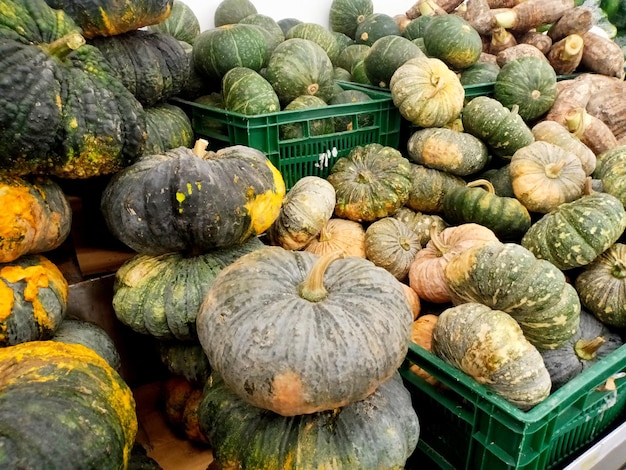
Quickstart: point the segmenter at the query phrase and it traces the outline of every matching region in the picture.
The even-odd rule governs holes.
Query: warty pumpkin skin
[[[523,331],[512,317],[504,312],[476,302],[471,302],[449,308],[440,314],[433,331],[432,348],[433,353],[455,367],[464,372],[503,398],[523,410],[527,410],[538,404],[548,397],[551,387],[550,377],[539,352],[525,337]]]
[[[183,109],[167,102],[163,102],[153,106],[144,108],[146,116],[146,121],[147,139],[144,148],[143,155],[149,155],[162,153],[168,150],[179,147],[191,147],[194,143],[194,134],[192,124],[190,119]]]
[[[210,441],[216,463],[222,468],[261,468],[271,470],[296,470],[305,468],[362,469],[380,469],[401,470],[418,443],[420,429],[418,418],[411,404],[410,396],[397,372],[391,378],[380,385],[372,394],[360,401],[352,402],[341,408],[310,414],[284,417],[250,405],[233,393],[217,375],[212,376],[204,390],[199,409],[199,425]]]
[[[0,346],[10,346],[25,342],[50,339],[63,320],[67,311],[68,283],[57,266],[41,255],[25,255],[12,262],[0,264]]]
[[[228,387],[250,404],[287,416],[330,410],[367,397],[383,382],[391,377],[402,362],[408,348],[413,314],[401,285],[390,273],[359,257],[340,257],[336,252],[320,257],[307,252],[286,250],[279,247],[266,247],[242,257],[222,271],[207,294],[197,317],[198,336],[213,369],[222,376]]]
[[[20,177],[5,175],[0,175],[0,207],[4,208],[0,214],[0,262],[8,262],[13,261],[23,255],[50,251],[61,245],[69,235],[71,229],[72,213],[69,203],[59,185],[51,179],[46,177]]]
[[[72,20],[61,11],[52,9],[42,0],[4,1],[2,6],[5,13],[0,16],[0,150],[0,168],[19,175],[39,173],[67,178],[86,178],[115,172],[128,165],[140,155],[146,138],[144,113],[141,105],[115,76],[99,50],[86,44],[80,30]]]
[[[37,470],[98,469],[126,469],[138,427],[134,398],[130,389],[117,372],[92,350],[82,345],[48,341],[34,341],[0,349],[0,452],[0,467],[8,469],[25,468]]]
[[[539,350],[555,349],[560,347],[573,336],[578,327],[581,304],[575,289],[566,279],[564,274],[550,262],[536,258],[532,253],[517,243],[490,242],[464,251],[449,261],[445,268],[445,279],[455,305],[471,302],[481,303],[491,308],[505,312],[518,322],[526,338]]]
[[[391,216],[405,223],[417,236],[418,242],[422,248],[427,244],[430,239],[430,231],[432,226],[434,225],[437,231],[441,231],[449,225],[441,216],[434,214],[427,214],[416,211],[404,206]]]
[[[439,214],[443,212],[443,200],[446,194],[454,188],[465,186],[466,182],[460,177],[452,174],[448,172],[412,163],[411,166],[411,186],[406,206],[413,210],[431,214]]]
[[[112,234],[138,253],[156,255],[174,251],[201,252],[216,248],[238,245],[267,230],[278,216],[286,190],[282,175],[262,152],[253,148],[239,145],[224,148],[214,152],[205,152],[207,141],[199,140],[193,150],[181,146],[158,155],[145,156],[138,162],[114,175],[103,192],[101,206],[104,218]]]

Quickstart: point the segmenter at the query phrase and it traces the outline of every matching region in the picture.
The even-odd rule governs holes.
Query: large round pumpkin
[[[135,164],[118,173],[111,179],[102,195],[101,205],[104,218],[112,234],[125,244],[139,253],[156,255],[176,251],[202,252],[210,249],[240,244],[268,229],[279,214],[285,191],[284,181],[280,173],[261,151],[245,146],[231,146],[212,152],[205,152],[207,141],[199,140],[193,151],[183,146],[158,155],[145,156]]]
[[[25,255],[12,262],[0,264],[0,347],[15,345],[20,343],[51,338],[64,319],[67,310],[68,284],[58,267],[46,258],[36,255]]]
[[[413,314],[401,285],[389,272],[360,257],[341,257],[337,252],[320,257],[307,252],[286,250],[279,247],[266,247],[242,257],[221,272],[206,296],[197,317],[198,336],[212,366],[224,379],[228,387],[250,404],[287,416],[330,410],[366,398],[383,382],[392,376],[404,359],[409,344]]]
[[[82,345],[48,341],[33,341],[27,343],[0,349],[0,468],[9,469],[25,468],[42,470],[93,469],[126,469],[138,427],[133,395],[129,387],[115,371],[97,353]]]
[[[280,416],[249,404],[233,393],[217,375],[212,376],[205,388],[198,412],[200,426],[210,441],[215,462],[221,468],[273,468],[286,470],[311,469],[404,469],[406,461],[416,447],[420,431],[418,418],[411,404],[411,398],[398,373],[380,385],[375,392],[363,400],[350,403],[339,409],[289,417]]]

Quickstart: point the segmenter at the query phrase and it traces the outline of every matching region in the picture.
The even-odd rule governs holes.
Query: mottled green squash
[[[433,16],[431,15],[421,15],[416,18],[412,19],[405,27],[402,31],[402,36],[410,40],[420,39],[424,37],[425,28]]]
[[[401,34],[400,28],[396,21],[388,14],[378,12],[374,12],[364,17],[366,18],[356,26],[354,41],[359,44],[365,44],[370,46],[379,39],[385,36],[392,35],[400,36]]]
[[[269,82],[260,74],[254,70],[246,67],[234,67],[225,73],[222,79],[222,95],[224,102],[224,108],[229,111],[252,116],[260,114],[272,113],[280,111],[280,103],[277,95]]]
[[[148,155],[159,154],[171,149],[179,147],[191,147],[194,142],[194,132],[190,119],[183,109],[175,105],[165,102],[146,108],[145,107],[146,117],[147,140],[143,150],[144,155]]]
[[[183,41],[189,44],[192,44],[201,31],[199,20],[192,8],[181,0],[174,0],[172,4],[170,15],[165,20],[147,27],[148,31],[156,31],[166,33],[171,35],[179,41]]]
[[[267,33],[265,36],[269,55],[275,48],[275,47],[285,39],[285,35],[276,21],[271,17],[267,15],[256,13],[247,16],[238,22],[241,24],[252,24],[258,26]]]
[[[358,25],[363,22],[365,18],[374,12],[374,6],[372,0],[333,0],[329,9],[329,25],[331,30],[342,33],[355,40],[356,29]]]
[[[355,116],[353,115],[345,115],[343,116],[337,115],[333,117],[334,131],[337,132],[350,131],[356,129],[355,124],[355,118],[359,128],[363,128],[374,124],[374,115],[371,113],[360,113]],[[374,100],[368,94],[363,91],[354,89],[341,89],[343,90],[336,94],[329,100],[329,104],[334,105],[341,104],[362,103]]]
[[[547,260],[560,269],[565,270],[587,265],[618,240],[626,227],[626,212],[621,202],[616,198],[607,193],[594,192],[571,202],[562,204],[533,223],[522,239],[521,244],[539,258]]]
[[[421,165],[411,163],[411,186],[406,206],[416,211],[432,214],[438,214],[443,213],[443,200],[446,193],[456,187],[462,187],[467,183],[460,177],[441,170],[434,169]]]
[[[489,84],[494,82],[499,72],[500,68],[497,63],[491,62],[478,62],[461,71],[460,80],[462,85],[467,86],[482,84]]]
[[[285,39],[297,38],[309,40],[320,46],[326,53],[329,59],[334,63],[340,51],[335,37],[330,30],[320,24],[309,22],[303,22],[292,27],[285,36]]]
[[[507,163],[498,168],[489,168],[478,175],[482,179],[488,180],[494,188],[495,194],[504,197],[515,197],[511,181],[509,170],[511,166]]]
[[[564,274],[550,262],[537,258],[527,249],[516,243],[492,242],[466,250],[449,261],[445,269],[445,275],[453,301],[456,305],[469,302],[477,302],[507,313],[519,323],[527,339],[540,350],[559,348],[568,341],[578,328],[581,305],[576,291],[572,285],[567,282]]]
[[[364,59],[370,50],[370,46],[363,44],[351,44],[340,51],[334,64],[345,69],[351,71],[354,64],[358,61]]]
[[[626,178],[623,177],[626,173],[626,145],[620,145],[611,149],[602,152],[596,156],[596,167],[593,173],[594,178],[601,180],[603,191],[604,191],[618,198],[626,208]]]
[[[214,25],[217,27],[224,25],[235,24],[251,14],[259,13],[258,12],[254,4],[249,0],[221,0],[218,4],[214,12]]]
[[[373,43],[364,59],[365,72],[370,82],[381,88],[389,88],[391,78],[395,71],[408,60],[417,57],[423,57],[424,55],[420,48],[409,40],[401,36],[395,35],[389,35],[380,38]]]
[[[446,309],[439,316],[433,331],[432,352],[446,362],[464,372],[495,393],[522,410],[528,410],[545,400],[549,395],[551,387],[550,377],[539,352],[525,337],[523,331],[511,316],[500,310],[491,308],[480,303],[471,302]]]
[[[201,345],[196,341],[161,341],[159,344],[159,353],[161,361],[167,368],[169,372],[175,375],[184,377],[186,380],[195,385],[201,386],[205,384],[211,372],[211,368],[205,353]]]
[[[294,118],[292,123],[279,125],[279,135],[281,140],[296,139],[311,136],[330,134],[335,131],[333,118],[328,118],[304,121]],[[282,111],[300,111],[310,109],[326,107],[329,104],[315,95],[301,95],[286,105]]]
[[[430,235],[431,229],[439,232],[449,225],[441,216],[434,214],[428,214],[412,210],[408,207],[403,207],[391,216],[405,223],[417,236],[421,247],[424,248],[430,239]]]
[[[441,60],[452,69],[456,71],[461,71],[476,63],[480,57],[482,50],[482,40],[479,34],[469,22],[458,15],[436,15],[428,21],[423,33],[424,44],[429,56],[437,58]]]
[[[303,22],[303,21],[297,18],[289,17],[286,18],[278,19],[277,23],[281,28],[282,31],[285,36],[291,28],[292,27]]]
[[[417,234],[406,224],[399,219],[392,217],[385,217],[374,222],[367,227],[365,238],[366,257],[376,265],[385,269],[401,281],[406,281],[410,266],[421,246]]]

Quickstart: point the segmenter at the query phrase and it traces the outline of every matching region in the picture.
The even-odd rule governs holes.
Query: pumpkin
[[[112,305],[116,316],[122,323],[137,333],[148,335],[161,340],[173,340],[190,341],[196,339],[196,319],[199,307],[208,290],[221,270],[240,256],[263,246],[258,238],[253,238],[244,244],[212,251],[191,257],[177,251],[160,255],[136,255],[125,262],[117,270],[113,287]]]
[[[624,328],[626,324],[626,311],[624,297],[624,287],[626,275],[626,245],[616,242],[583,268],[576,278],[575,285],[583,306],[604,324],[613,327]]]
[[[214,12],[214,24],[216,27],[238,23],[244,18],[252,14],[258,13],[257,9],[250,0],[221,0],[218,4]]]
[[[284,35],[294,26],[303,22],[301,20],[297,18],[288,17],[286,18],[278,19],[277,24],[281,27],[281,31],[282,29]]]
[[[443,198],[447,192],[456,187],[462,187],[467,183],[460,177],[441,170],[432,169],[422,165],[411,163],[411,186],[408,200],[405,205],[413,210],[426,213],[437,214],[443,212]]]
[[[22,177],[3,175],[0,178],[0,205],[4,208],[0,217],[0,263],[14,261],[23,255],[46,252],[59,247],[67,238],[71,230],[72,212],[68,201],[61,187],[52,179],[45,177]]]
[[[462,371],[496,394],[522,410],[528,410],[540,403],[548,397],[551,387],[550,376],[538,350],[526,339],[522,330],[515,320],[505,312],[475,302],[471,302],[449,308],[441,313],[433,330],[432,352],[449,364]]]
[[[113,173],[133,162],[140,154],[146,138],[143,107],[118,79],[99,50],[86,44],[76,24],[63,12],[51,8],[42,0],[13,1],[7,0],[4,4],[4,14],[0,16],[0,55],[2,62],[0,77],[0,168],[16,175],[40,173],[68,178],[86,178]]]
[[[389,15],[384,13],[374,12],[365,17],[356,27],[354,40],[358,44],[365,44],[371,46],[379,39],[386,36],[392,35],[401,36],[400,28],[396,21]]]
[[[114,74],[143,106],[152,106],[180,93],[189,77],[190,71],[190,64],[188,54],[181,43],[174,37],[166,33],[136,30],[114,36],[93,38],[88,42],[99,49],[109,64]]]
[[[334,34],[328,29],[320,24],[309,22],[303,22],[291,27],[285,36],[285,39],[299,38],[308,40],[320,46],[325,52],[330,60],[334,63],[339,53],[339,46]]]
[[[412,342],[418,345],[427,351],[432,352],[432,346],[433,332],[438,319],[438,315],[432,314],[426,314],[417,318],[413,323],[411,338]],[[411,364],[410,369],[411,371],[431,385],[438,385],[439,381],[433,376],[423,369],[415,364]]]
[[[208,444],[206,436],[200,429],[198,417],[198,410],[203,394],[202,387],[199,387],[180,376],[171,376],[166,379],[163,384],[164,414],[167,422],[173,430],[186,439],[198,445],[204,445]]]
[[[548,261],[563,271],[587,265],[617,241],[626,227],[626,212],[621,202],[616,198],[607,193],[599,192],[584,195],[575,201],[562,204],[533,223],[521,240],[522,246],[529,250],[537,257]]]
[[[325,119],[307,120],[301,122],[295,118],[293,122],[279,125],[279,135],[281,140],[298,139],[305,137],[335,133],[335,123],[333,118],[323,118]],[[329,105],[324,100],[314,95],[302,95],[297,97],[283,108],[283,111],[299,111],[316,108],[321,108]]]
[[[101,36],[112,36],[121,34],[164,21],[170,16],[173,5],[173,0],[144,0],[140,1],[124,0],[106,0],[95,2],[84,0],[46,0],[47,4],[52,8],[64,10],[81,28],[85,37],[90,38]]]
[[[424,54],[419,47],[409,40],[401,36],[395,35],[387,35],[376,40],[370,47],[368,53],[364,57],[364,68],[369,81],[376,86],[384,88],[388,88],[392,76],[395,71],[409,59],[417,57],[423,57]]]
[[[224,102],[224,108],[229,111],[247,115],[254,115],[270,113],[280,111],[280,103],[278,97],[269,82],[261,75],[252,69],[245,67],[234,67],[227,71],[222,78],[222,95]]]
[[[197,322],[198,336],[213,369],[222,376],[228,387],[246,402],[284,416],[292,416],[334,409],[365,398],[394,374],[402,362],[408,348],[413,313],[399,282],[387,271],[360,257],[347,257],[335,252],[320,257],[311,253],[268,246],[243,256],[222,271],[215,280],[198,313]]]
[[[147,137],[146,143],[144,147],[143,154],[148,155],[160,154],[169,150],[180,147],[191,147],[194,142],[194,133],[191,121],[183,109],[175,105],[164,102],[145,108]]]
[[[510,159],[517,150],[535,141],[531,130],[514,108],[510,110],[502,105],[498,100],[488,96],[479,96],[472,99],[464,106],[461,116],[464,131],[482,140],[488,147],[491,152],[496,156]]]
[[[370,46],[363,44],[351,44],[340,51],[336,59],[335,64],[337,66],[345,69],[351,71],[354,64],[360,60],[364,60],[370,50]]]
[[[194,66],[202,76],[210,80],[220,80],[227,71],[235,67],[245,67],[255,71],[259,71],[266,66],[269,56],[268,46],[263,29],[256,25],[235,23],[218,26],[202,31],[196,38],[193,45],[192,58]],[[237,54],[232,54],[233,50],[237,50]]]
[[[329,24],[331,31],[339,32],[344,34],[355,40],[356,27],[363,22],[366,17],[373,13],[374,8],[372,0],[332,0],[329,10]]]
[[[366,258],[365,243],[365,235],[366,231],[363,225],[358,222],[345,219],[335,218],[331,218],[303,249],[305,251],[316,254],[321,256],[330,252],[336,251],[343,252],[348,256],[357,256],[362,258]]]
[[[393,217],[386,217],[373,222],[366,230],[365,241],[366,257],[376,265],[385,269],[401,281],[407,278],[409,268],[421,246],[418,238],[414,231],[406,224],[400,220]]]
[[[536,141],[514,152],[510,161],[509,172],[514,193],[517,199],[530,211],[540,213],[548,213],[564,203],[574,201],[582,196],[587,178],[580,159],[574,154],[554,144],[543,141]]]
[[[559,348],[568,341],[578,328],[581,305],[575,288],[566,281],[564,273],[548,261],[536,258],[529,250],[516,243],[491,242],[476,246],[464,251],[449,261],[445,268],[445,278],[453,301],[456,305],[469,302],[479,302],[493,309],[504,311],[518,322],[526,338],[540,350]]]
[[[620,145],[602,152],[597,157],[597,166],[592,175],[597,179],[601,180],[603,191],[604,191],[616,197],[626,206],[626,185],[623,176],[626,165],[626,145]]]
[[[245,17],[239,21],[239,24],[250,24],[259,26],[264,33],[269,54],[271,54],[277,45],[285,39],[285,35],[276,21],[269,16],[257,13],[255,13]]]
[[[500,239],[519,240],[529,228],[531,224],[531,216],[527,209],[517,198],[496,196],[494,187],[488,180],[478,179],[469,183],[464,187],[454,188],[445,195],[443,200],[444,218],[452,224],[471,223],[477,223],[485,226],[492,230]]]
[[[372,143],[361,146],[354,147],[347,155],[336,160],[327,179],[335,187],[336,197],[335,216],[359,222],[376,220],[391,215],[407,202],[411,183],[410,176],[410,163],[397,149],[376,143]]]
[[[0,405],[2,448],[0,455],[0,468],[25,468],[58,470],[72,468],[126,468],[136,435],[138,426],[133,395],[129,387],[115,371],[97,353],[82,345],[48,341],[34,341],[0,349]]]
[[[333,116],[334,132],[350,131],[374,125],[374,115],[371,113],[358,113],[360,114],[337,115]],[[328,104],[333,105],[360,103],[368,102],[374,100],[368,94],[361,90],[343,89],[337,93],[330,99]]]
[[[166,33],[181,41],[192,44],[201,31],[199,20],[193,9],[181,0],[173,0],[170,13],[165,20],[148,26],[147,30],[152,31]]]
[[[458,117],[463,107],[465,95],[464,89],[458,77],[445,63],[438,59],[424,56],[410,59],[396,69],[391,78],[389,87],[394,104],[404,118],[416,126],[421,127],[441,127]]]
[[[511,181],[510,172],[510,163],[506,163],[498,168],[492,167],[479,174],[480,178],[489,181],[493,187],[496,195],[503,197],[515,197]]]
[[[121,373],[121,358],[113,340],[103,328],[96,324],[85,320],[69,318],[65,318],[61,323],[52,336],[51,340],[71,344],[80,344],[89,348],[95,352],[107,362],[109,366],[119,373]]]
[[[430,239],[430,234],[431,228],[434,224],[434,229],[439,232],[448,226],[447,222],[440,216],[432,214],[425,214],[420,212],[414,211],[407,207],[402,207],[391,217],[393,217],[405,223],[417,236],[420,247],[424,247]]]
[[[269,244],[278,245],[286,249],[298,250],[304,248],[322,229],[332,217],[336,202],[334,187],[325,179],[315,176],[305,176],[296,182],[284,198],[280,213],[267,232],[267,237]]]
[[[565,126],[555,121],[545,120],[534,125],[531,130],[536,141],[542,141],[551,143],[560,147],[576,155],[579,159],[586,176],[592,175],[595,169],[597,158],[593,151],[571,133],[568,130]]]
[[[270,56],[264,75],[274,89],[282,105],[286,105],[301,95],[315,95],[327,103],[333,95],[334,83],[333,71],[334,67],[326,51],[316,43],[310,40],[301,38],[291,38],[285,40],[276,47]]]
[[[214,375],[205,388],[199,408],[199,422],[211,445],[216,464],[223,468],[279,468],[287,470],[306,468],[379,468],[401,470],[416,446],[419,438],[419,420],[411,404],[411,398],[398,373],[380,385],[375,392],[363,400],[350,403],[343,408],[291,417],[284,417],[250,405],[231,391],[225,382]],[[241,445],[241,439],[245,440],[246,445]]]
[[[479,139],[470,134],[457,130],[445,128],[427,128],[414,131],[410,136],[407,142],[407,156],[415,163],[447,172],[459,176],[466,176],[476,173],[484,168],[490,159],[486,145]]]
[[[481,36],[468,21],[458,15],[435,15],[425,26],[423,37],[424,44],[429,56],[440,59],[453,70],[460,71],[469,67],[477,62],[480,57],[483,48]]]
[[[623,341],[618,333],[612,331],[592,314],[585,310],[581,310],[579,326],[575,334],[560,348],[553,350],[540,352],[551,378],[553,392],[561,387],[578,375],[604,358],[623,345]]]
[[[111,233],[119,240],[139,253],[153,255],[179,251],[201,252],[215,248],[237,245],[265,232],[278,216],[286,190],[281,174],[261,151],[241,145],[230,146],[214,152],[205,152],[207,142],[200,138],[193,150],[182,146],[157,155],[147,156],[112,177],[102,194],[101,205],[103,216]]]
[[[425,33],[426,26],[430,21],[433,17],[433,15],[420,15],[416,18],[412,19],[405,27],[402,32],[402,36],[412,41],[416,39],[423,38]]]
[[[430,240],[416,255],[409,269],[409,285],[418,295],[422,299],[435,303],[446,303],[451,302],[452,298],[447,286],[447,281],[445,277],[445,268],[447,264],[453,257],[475,245],[483,244],[490,241],[498,241],[497,236],[487,227],[473,223],[469,223],[449,227],[439,230],[436,225],[432,226],[430,232]]]
[[[413,313],[413,320],[417,319],[421,312],[421,301],[416,293],[410,286],[403,282],[400,283],[405,293],[407,299]]]
[[[534,56],[524,56],[503,64],[494,83],[494,98],[504,106],[510,109],[517,105],[518,115],[528,122],[540,117],[549,111],[556,100],[557,90],[556,84],[557,82],[556,73],[548,61]]]
[[[477,62],[461,71],[460,80],[462,85],[465,86],[479,85],[494,82],[500,69],[496,62]]]
[[[205,384],[211,372],[211,368],[205,353],[200,344],[196,341],[159,341],[159,354],[161,362],[165,365],[170,373],[183,378],[190,383],[199,387]]]
[[[58,328],[65,317],[67,310],[68,284],[58,267],[42,255],[35,254],[22,256],[14,261],[0,264],[0,304],[2,308],[0,316],[0,347],[16,345],[25,342],[50,339]]]

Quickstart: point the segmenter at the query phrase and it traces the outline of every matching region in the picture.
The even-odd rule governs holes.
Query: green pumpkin
[[[295,251],[269,246],[243,256],[220,272],[205,298],[197,317],[198,336],[213,369],[221,375],[229,388],[248,403],[284,416],[293,416],[335,409],[366,398],[379,386],[394,375],[403,360],[408,348],[413,315],[401,285],[393,275],[363,258],[333,252],[320,256],[304,251]]]
[[[448,223],[440,216],[433,214],[427,214],[415,211],[406,206],[399,209],[399,210],[391,216],[405,223],[417,236],[418,241],[421,247],[425,247],[431,237],[431,230],[439,232],[448,226]]]
[[[482,225],[490,229],[502,240],[519,240],[529,228],[531,224],[531,217],[529,212],[519,200],[513,197],[503,197],[496,194],[493,185],[485,179],[477,179],[462,187],[455,188],[446,193],[443,199],[443,211],[445,220],[452,224],[475,223]]]
[[[507,313],[519,323],[527,339],[540,350],[555,349],[562,346],[575,332],[578,326],[581,307],[577,293],[573,286],[567,282],[563,273],[550,262],[536,258],[532,253],[517,243],[490,242],[464,251],[449,261],[445,269],[445,278],[454,303],[459,304],[470,302],[477,302]]]
[[[411,186],[406,206],[413,210],[431,214],[439,214],[443,213],[443,201],[446,193],[457,187],[463,187],[466,183],[461,177],[451,174],[445,171],[429,168],[423,165],[411,163]]]
[[[359,24],[363,22],[365,18],[374,12],[374,6],[372,0],[333,0],[329,9],[329,25],[331,30],[337,32],[342,33],[355,40],[356,30]]]
[[[423,57],[424,54],[419,47],[409,40],[401,36],[395,35],[389,35],[380,38],[373,43],[364,59],[365,72],[370,82],[382,88],[389,88],[391,78],[395,71],[408,60],[417,57]]]
[[[150,31],[160,32],[169,34],[178,40],[183,41],[189,44],[192,44],[201,31],[199,20],[192,8],[182,1],[178,0],[174,0],[172,4],[170,15],[164,20],[158,23],[150,25],[146,28]]]
[[[374,222],[367,227],[365,237],[365,243],[366,257],[376,265],[385,269],[401,281],[406,281],[410,266],[421,246],[418,236],[411,227],[396,217],[385,217]]]
[[[263,31],[265,33],[266,43],[268,47],[268,53],[271,54],[275,47],[285,39],[285,35],[276,21],[269,16],[257,13],[247,16],[238,22],[241,24],[250,24],[259,26]]]
[[[562,204],[533,223],[522,239],[521,244],[539,258],[547,260],[560,269],[566,270],[587,265],[617,241],[626,227],[626,212],[621,202],[616,198],[607,193],[597,192],[585,195],[574,201]]]
[[[373,100],[368,94],[363,91],[354,89],[355,90],[349,89],[343,90],[336,94],[329,101],[330,105],[348,104],[355,103],[363,103],[371,101]],[[336,132],[351,131],[356,129],[354,120],[355,116],[351,115],[340,116],[340,115],[333,116],[334,131]],[[361,113],[356,115],[356,123],[358,124],[358,128],[362,128],[374,125],[374,115],[371,113]]]
[[[530,144],[535,140],[531,130],[519,114],[514,110],[510,110],[502,105],[498,100],[488,96],[479,96],[470,100],[463,108],[461,115],[464,131],[482,140],[494,155],[507,159],[511,158],[515,151]]]
[[[603,191],[608,193],[618,198],[626,208],[626,184],[624,176],[626,169],[626,145],[620,145],[611,149],[602,152],[596,156],[596,167],[592,175],[597,179],[601,180]]]
[[[258,13],[257,9],[250,0],[222,0],[218,3],[214,13],[214,25],[218,27],[220,26],[233,24],[237,23],[249,15]]]
[[[477,62],[482,52],[482,40],[479,34],[469,22],[458,15],[435,15],[426,25],[423,36],[424,44],[429,56],[437,58],[443,61],[453,70],[460,71],[469,67]]]
[[[433,15],[421,15],[416,18],[412,19],[405,27],[402,32],[402,36],[412,41],[419,39],[423,39],[425,31],[427,25],[433,17]]]
[[[498,168],[490,168],[479,174],[479,178],[488,180],[493,186],[496,195],[504,197],[515,197],[510,174],[510,164],[507,163]]]
[[[290,29],[294,26],[303,22],[303,21],[297,18],[287,17],[289,18],[283,18],[277,21],[277,24],[281,27],[281,31],[282,29],[284,35],[286,35]]]
[[[143,151],[144,155],[159,154],[171,149],[179,147],[189,147],[193,145],[194,141],[194,132],[190,119],[183,109],[175,105],[164,102],[145,109],[146,117],[147,140]]]
[[[205,384],[211,373],[211,368],[205,353],[200,344],[196,341],[185,342],[181,341],[161,341],[159,344],[159,353],[161,361],[167,368],[170,373],[176,376],[182,376],[192,384],[201,386]]]
[[[298,121],[285,124],[279,126],[279,134],[281,140],[295,139],[299,139],[304,137],[328,134],[335,132],[334,122],[333,118],[326,118],[324,119],[311,120],[303,122]],[[301,95],[285,106],[282,111],[298,111],[310,109],[326,107],[328,105],[325,101],[318,97],[313,95]]]
[[[384,13],[374,12],[364,17],[366,18],[356,26],[354,41],[359,44],[365,44],[371,46],[379,39],[386,36],[393,35],[400,36],[401,32],[399,26],[393,17]]]
[[[410,174],[411,164],[397,149],[374,143],[363,146],[358,146],[352,149],[346,157],[339,158],[333,166],[327,179],[334,186],[336,193],[335,216],[359,222],[366,221],[373,221],[391,215],[407,202],[411,184]]]
[[[285,36],[286,39],[298,38],[310,40],[320,46],[326,53],[333,64],[340,50],[336,39],[332,32],[320,24],[308,22],[303,22],[292,27]]]
[[[234,67],[224,74],[222,81],[222,95],[224,102],[224,108],[229,111],[251,116],[261,114],[272,113],[280,111],[280,103],[278,97],[269,82],[261,75],[252,69],[244,67]]]
[[[548,112],[556,100],[557,90],[556,86],[557,80],[556,73],[548,61],[534,56],[526,56],[511,61],[502,66],[494,83],[494,98],[511,110],[516,105],[520,117],[528,122],[538,118]]]
[[[495,82],[495,80],[501,68],[496,63],[490,62],[478,62],[462,70],[460,77],[461,84],[464,86],[468,86]]]
[[[340,51],[336,59],[335,65],[345,69],[351,71],[353,66],[356,62],[360,60],[364,60],[370,49],[370,46],[363,44],[351,44]]]
[[[177,251],[201,253],[214,248],[238,245],[266,231],[278,215],[286,190],[282,175],[261,151],[245,146],[231,146],[212,152],[205,152],[207,141],[199,140],[193,149],[180,147],[158,155],[146,156],[135,164],[118,173],[109,181],[101,198],[101,209],[109,230],[119,240],[139,253],[155,255]]]
[[[504,312],[479,303],[471,302],[446,309],[439,316],[433,331],[432,352],[449,364],[464,372],[495,393],[522,410],[528,410],[540,403],[548,397],[551,387],[550,377],[539,352],[525,337],[523,331],[511,316]]]

